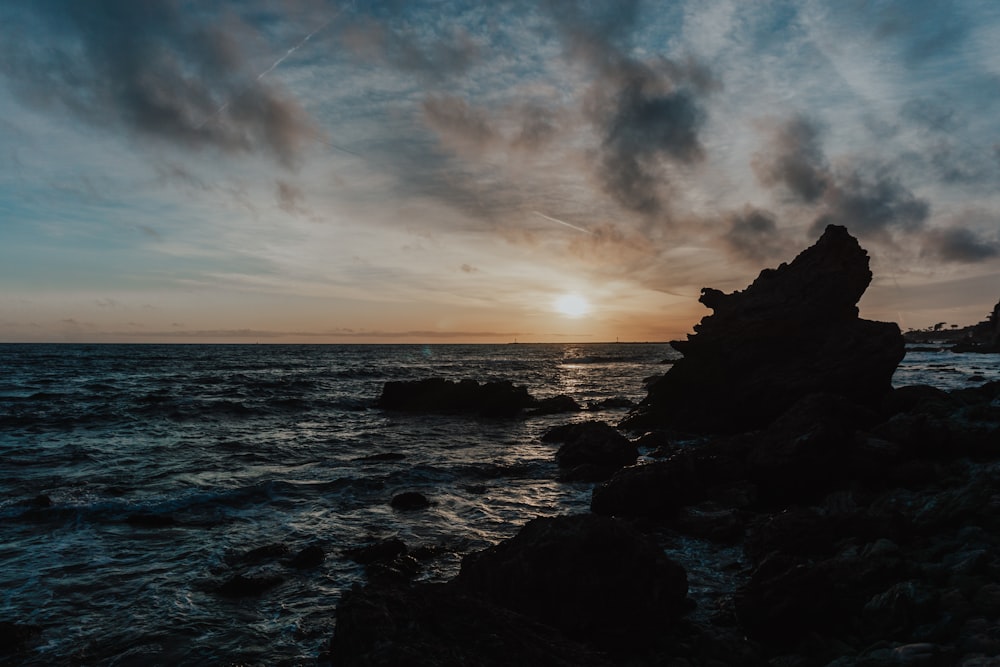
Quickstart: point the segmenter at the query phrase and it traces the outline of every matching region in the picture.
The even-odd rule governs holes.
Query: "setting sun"
[[[566,316],[575,318],[580,317],[590,312],[591,308],[590,304],[585,298],[578,294],[566,294],[557,298],[554,303],[554,307],[556,311]]]

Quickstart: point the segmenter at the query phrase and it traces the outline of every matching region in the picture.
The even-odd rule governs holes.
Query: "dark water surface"
[[[556,483],[555,447],[539,440],[551,425],[594,418],[617,422],[623,409],[508,420],[390,414],[372,407],[384,381],[433,377],[513,380],[539,398],[567,393],[583,405],[619,395],[638,401],[644,396],[643,379],[667,369],[659,362],[676,354],[662,344],[513,345],[276,346],[140,345],[0,345],[0,619],[38,625],[43,630],[26,664],[189,665],[244,663],[266,665],[315,664],[332,632],[334,609],[342,591],[364,580],[362,568],[342,556],[343,549],[398,535],[411,547],[442,546],[440,555],[425,563],[419,578],[441,581],[456,574],[461,555],[508,537],[532,517],[586,510],[592,485]],[[293,552],[316,543],[328,554],[320,568],[296,572],[270,560],[249,572],[281,575],[285,582],[259,597],[231,600],[214,590],[234,572],[233,559],[255,547],[284,543]],[[907,356],[896,383],[930,382],[948,388],[999,377],[996,357],[924,352]],[[702,546],[681,540],[696,592],[718,578]],[[436,503],[425,511],[401,513],[387,505],[394,494],[420,490]],[[365,461],[362,457],[383,453],[403,454],[400,460]]]

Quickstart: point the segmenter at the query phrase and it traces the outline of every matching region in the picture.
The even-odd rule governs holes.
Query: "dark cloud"
[[[633,61],[626,61],[602,78],[593,91],[588,115],[595,124],[601,138],[600,158],[598,172],[603,189],[624,207],[637,212],[651,215],[660,213],[666,208],[660,188],[665,182],[661,166],[663,159],[683,164],[697,163],[704,155],[698,134],[706,116],[692,90],[676,87],[663,68]]]
[[[829,187],[830,181],[829,169],[824,156],[821,143],[821,134],[819,126],[798,115],[775,129],[767,151],[756,154],[752,165],[758,180],[767,187],[783,186],[797,199],[809,203],[817,201]]]
[[[491,119],[487,111],[472,106],[465,100],[459,97],[450,95],[429,96],[423,103],[424,116],[428,125],[442,136],[453,139],[462,144],[475,148],[485,147],[498,139],[498,132],[493,128]]]
[[[768,211],[748,206],[743,211],[731,213],[725,216],[723,220],[726,230],[722,238],[728,249],[737,256],[758,263],[765,261],[785,253],[786,247],[783,238],[778,229],[775,217]]]
[[[768,149],[754,156],[753,167],[761,184],[770,187],[781,187],[799,201],[817,206],[819,213],[811,228],[810,234],[818,234],[829,224],[844,225],[860,237],[889,237],[892,231],[913,232],[922,228],[930,213],[930,206],[899,181],[884,164],[871,169],[848,165],[834,169],[829,166],[821,144],[821,134],[816,123],[798,115],[774,130]]]
[[[856,172],[837,177],[835,184],[828,188],[823,197],[824,211],[812,225],[812,234],[819,234],[829,224],[845,225],[855,234],[862,237],[884,236],[891,231],[916,232],[923,226],[930,213],[930,205],[888,174],[882,174],[872,178],[867,178]]]
[[[511,142],[511,147],[532,150],[538,149],[549,143],[558,131],[558,114],[554,109],[535,103],[528,102],[522,105],[518,110],[518,130]]]
[[[585,3],[568,0],[550,0],[546,5],[560,31],[570,60],[584,64],[596,74],[586,102],[586,114],[596,130],[600,143],[597,173],[602,188],[623,207],[647,215],[662,214],[667,206],[661,189],[665,184],[664,162],[684,165],[698,162],[705,152],[698,136],[706,117],[700,98],[717,86],[708,69],[693,62],[677,63],[664,58],[640,59],[632,55],[628,42],[639,18],[639,3],[634,1]]]
[[[965,263],[975,263],[991,259],[1000,255],[1000,244],[995,240],[987,240],[966,227],[954,226],[949,228],[928,230],[925,235],[923,248],[921,252],[922,256],[936,258],[946,262]]]
[[[301,189],[290,183],[280,180],[276,182],[277,187],[276,196],[279,207],[286,212],[292,214],[309,214],[308,209],[304,207],[304,195]]]
[[[940,132],[951,132],[958,126],[957,112],[952,101],[943,96],[912,99],[904,103],[901,109],[901,113],[904,118],[914,122],[927,129]]]
[[[189,6],[177,0],[106,0],[99,3],[74,0],[39,0],[9,12],[0,33],[0,72],[11,81],[13,90],[30,103],[45,107],[59,105],[90,123],[192,148],[212,147],[231,153],[265,152],[290,165],[304,144],[318,136],[318,130],[302,107],[250,67],[244,45],[258,43],[259,34],[246,23],[227,11],[206,16],[200,6]],[[266,47],[265,53],[285,54]]]

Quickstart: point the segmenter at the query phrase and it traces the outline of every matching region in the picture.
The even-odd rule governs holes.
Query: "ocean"
[[[62,345],[4,344],[0,354],[0,620],[38,626],[40,632],[18,665],[316,665],[332,634],[336,604],[343,591],[365,580],[363,567],[344,555],[345,550],[395,537],[432,555],[421,563],[418,580],[443,581],[457,574],[462,555],[511,536],[530,518],[588,510],[592,484],[558,482],[553,446],[539,439],[553,425],[590,419],[618,422],[626,408],[510,419],[388,413],[373,407],[384,381],[436,378],[514,381],[539,398],[567,393],[585,407],[609,398],[643,399],[645,379],[669,368],[661,362],[678,356],[665,344],[333,345]],[[1000,378],[999,356],[914,350],[908,354],[893,380],[896,385],[923,383],[954,389]],[[720,561],[739,561],[740,554],[677,537],[675,557],[688,567],[693,596],[710,594]],[[296,570],[273,558],[254,563],[247,558],[253,549],[277,545],[291,556],[307,546],[319,546],[327,556],[317,568]],[[283,580],[258,597],[229,598],[219,594],[219,585],[240,571]],[[420,491],[434,503],[428,509],[405,512],[390,507],[391,497],[405,491]]]

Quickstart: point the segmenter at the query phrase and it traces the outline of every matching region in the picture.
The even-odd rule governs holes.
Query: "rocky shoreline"
[[[702,301],[714,310],[678,348],[685,356],[650,387],[648,398],[620,425],[622,431],[597,423],[560,427],[549,439],[563,444],[555,455],[567,480],[596,480],[590,513],[530,521],[515,537],[464,558],[459,576],[445,584],[411,583],[417,561],[402,544],[374,550],[367,584],[349,591],[340,602],[329,658],[335,665],[669,665],[673,666],[768,665],[775,667],[927,665],[981,667],[1000,663],[1000,381],[948,393],[925,385],[892,389],[889,380],[903,353],[903,338],[896,326],[858,319],[856,304],[871,279],[867,255],[845,229],[830,226],[818,243],[788,264],[765,272],[743,293],[703,292]],[[670,547],[678,534],[705,543],[740,547],[744,557],[730,565],[732,587],[708,601],[689,594],[689,576]]]

